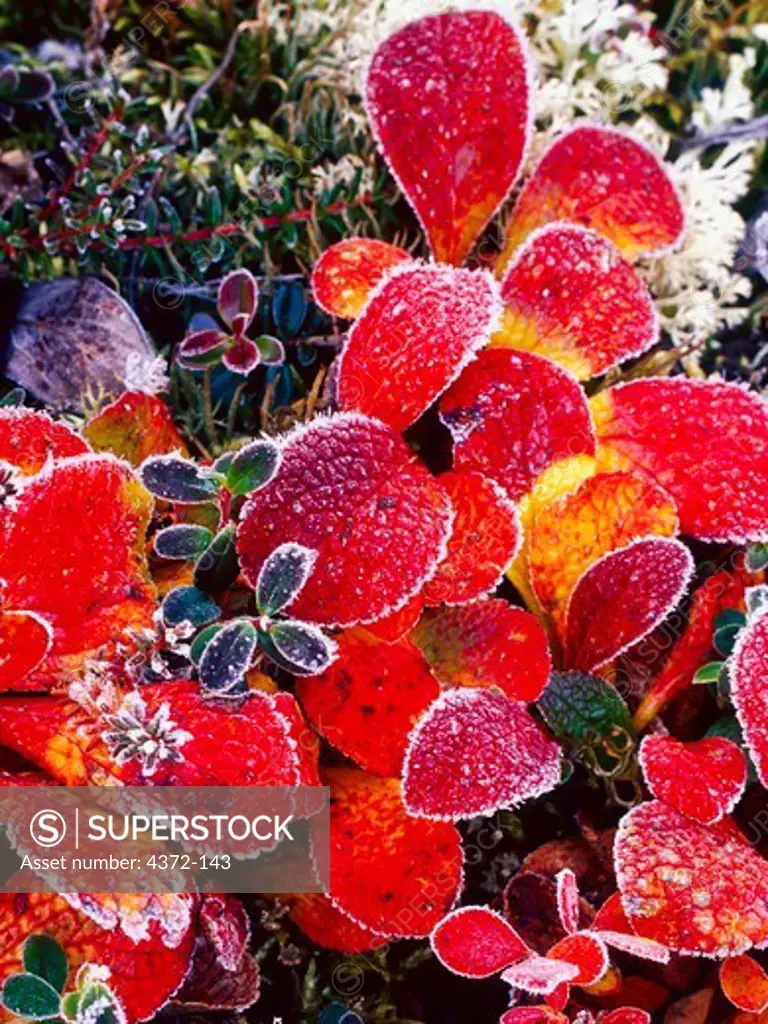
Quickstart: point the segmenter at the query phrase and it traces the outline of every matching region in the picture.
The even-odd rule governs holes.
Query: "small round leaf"
[[[279,665],[297,675],[314,675],[324,672],[335,659],[337,651],[336,644],[316,627],[300,621],[289,620],[271,623],[268,633],[269,645],[264,645],[266,652]]]
[[[198,668],[200,682],[205,689],[225,693],[239,684],[249,667],[258,642],[258,635],[256,629],[247,619],[233,620],[225,626],[210,640],[202,654]]]
[[[262,615],[273,616],[284,609],[297,597],[310,575],[317,558],[317,551],[293,542],[286,542],[277,547],[263,564],[258,577],[256,589],[256,603]]]
[[[21,1017],[33,1020],[44,1020],[58,1015],[60,1006],[59,993],[46,981],[34,975],[26,973],[18,973],[7,978],[3,986],[0,998],[5,1008]]]
[[[231,523],[218,532],[195,566],[194,581],[197,587],[207,592],[213,592],[225,590],[235,582],[239,573],[239,563],[235,544],[236,526]]]
[[[48,935],[42,934],[33,934],[25,942],[23,948],[23,964],[25,971],[46,981],[59,993],[63,990],[68,974],[68,967],[66,955],[60,944]]]
[[[140,468],[140,476],[146,488],[157,498],[183,504],[194,504],[214,500],[219,492],[219,482],[192,463],[177,454],[149,457]]]
[[[278,467],[280,456],[279,449],[275,442],[267,439],[261,439],[251,443],[238,451],[232,460],[227,473],[226,486],[233,495],[245,495],[257,490],[265,485],[273,478]]]
[[[212,532],[206,528],[195,524],[180,524],[168,527],[158,532],[154,539],[154,550],[157,555],[166,559],[174,559],[195,560],[207,549],[213,538]]]
[[[162,603],[162,613],[164,622],[171,627],[186,621],[197,627],[207,625],[219,619],[220,611],[219,606],[194,586],[182,586],[169,592]]]

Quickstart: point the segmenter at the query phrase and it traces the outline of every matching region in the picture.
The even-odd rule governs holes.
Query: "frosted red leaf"
[[[489,274],[441,265],[408,264],[391,270],[370,298],[365,309],[350,331],[338,363],[337,394],[341,410],[356,411],[375,417],[399,431],[406,429],[434,402],[489,340],[500,319],[499,287]]]
[[[240,701],[207,699],[201,695],[198,684],[184,680],[143,686],[139,692],[144,706],[130,705],[131,710],[147,723],[162,709],[168,717],[168,732],[177,737],[178,760],[163,760],[151,775],[145,773],[143,760],[138,756],[117,763],[102,735],[117,728],[71,700],[34,697],[5,697],[0,703],[0,742],[49,772],[61,785],[112,784],[116,778],[128,785],[232,785],[296,785],[300,778],[300,763],[311,755],[292,741],[290,721],[279,711],[276,699],[255,690]],[[182,734],[189,737],[182,743]]]
[[[505,306],[501,329],[494,337],[492,345],[536,352],[554,359],[582,381],[597,376],[626,360],[640,355],[657,342],[659,333],[658,317],[648,288],[631,265],[610,242],[595,233],[573,225],[555,224],[535,232],[518,252],[509,267],[502,283],[502,299]]]
[[[57,672],[80,665],[85,655],[120,638],[127,628],[149,626],[155,605],[154,587],[149,583],[143,544],[152,506],[152,500],[126,464],[104,455],[85,455],[52,464],[25,486],[16,505],[0,519],[0,577],[6,581],[3,597],[6,609],[38,613],[52,626],[54,637],[50,654],[24,685],[48,687]]]
[[[724,994],[731,1003],[739,1009],[754,1014],[759,1014],[768,1010],[768,975],[762,966],[750,956],[741,955],[726,959],[721,965],[719,973],[720,983]]]
[[[500,265],[504,266],[517,248],[532,231],[554,221],[563,220],[593,229],[610,240],[629,258],[660,252],[678,244],[685,228],[685,214],[678,194],[661,160],[636,139],[621,130],[583,123],[563,133],[546,152],[519,196],[509,226]]]
[[[547,958],[572,964],[577,968],[578,973],[568,981],[572,984],[588,986],[596,983],[604,976],[610,965],[607,951],[603,942],[597,935],[586,932],[578,932],[567,936],[552,947],[547,954]]]
[[[53,629],[46,619],[34,613],[26,612],[0,612],[0,690],[10,689],[22,684],[27,676],[43,661],[50,651],[53,644]]]
[[[281,466],[271,482],[251,496],[242,513],[237,544],[244,576],[254,587],[263,562],[276,547],[290,540],[319,552],[312,574],[290,609],[297,618],[328,625],[348,626],[381,618],[403,607],[422,587],[444,555],[453,515],[447,495],[390,427],[356,414],[346,414],[318,420],[290,434],[283,444]]]
[[[627,918],[622,905],[620,893],[616,892],[599,909],[590,927],[607,945],[634,956],[660,963],[668,963],[670,959],[669,949],[661,944],[638,936]]]
[[[624,909],[632,926],[640,936],[657,941],[676,952],[722,959],[768,941],[768,862],[759,856],[729,817],[711,826],[703,826],[657,800],[636,806],[621,820],[615,842],[616,873]]]
[[[587,480],[573,492],[557,497],[537,510],[526,538],[529,575],[536,597],[543,609],[551,615],[560,631],[564,631],[567,602],[572,590],[583,573],[604,555],[637,539],[651,535],[672,536],[677,533],[678,521],[675,506],[671,498],[648,478],[634,473],[599,473]]]
[[[347,914],[335,906],[325,893],[311,893],[309,894],[296,894],[290,898],[290,917],[293,922],[314,943],[321,947],[345,953],[362,953],[377,949],[386,944],[391,938],[366,929]]]
[[[454,438],[454,469],[480,471],[500,483],[512,500],[517,500],[529,490],[540,473],[555,462],[568,456],[594,453],[594,435],[585,395],[575,378],[550,360],[534,354],[506,349],[492,349],[483,352],[440,399],[440,415]]]
[[[174,424],[167,406],[160,397],[139,392],[126,392],[106,407],[84,426],[83,433],[95,452],[111,452],[126,460],[136,467],[151,455],[165,454],[177,451],[187,453],[187,447]]]
[[[314,266],[311,279],[313,294],[317,305],[330,314],[345,319],[354,319],[361,313],[370,295],[390,268],[400,263],[412,260],[411,254],[399,247],[376,239],[364,238],[343,239],[324,251]]]
[[[547,1006],[521,1006],[512,1009],[504,1013],[500,1020],[499,1024],[569,1024],[568,1017]]]
[[[646,783],[654,796],[702,824],[713,824],[731,811],[743,793],[747,778],[746,760],[740,748],[730,740],[719,737],[706,738],[695,742],[683,743],[669,736],[653,735],[645,737],[640,747],[639,757]]]
[[[763,614],[751,620],[740,634],[730,661],[731,696],[743,731],[745,741],[762,784],[768,787],[768,614]]]
[[[0,894],[0,981],[22,969],[22,949],[24,940],[33,934],[45,933],[61,944],[66,953],[73,982],[76,969],[86,962],[107,966],[110,971],[109,983],[122,1003],[129,1021],[147,1020],[156,1013],[183,982],[188,969],[195,938],[191,927],[170,947],[163,939],[159,921],[150,924],[150,936],[135,943],[121,928],[106,929],[95,923],[91,917],[70,906],[64,897],[53,894]]]
[[[277,715],[282,717],[286,726],[289,743],[295,744],[296,758],[298,774],[297,785],[306,786],[320,786],[319,771],[319,758],[320,740],[313,728],[305,718],[295,697],[287,691],[277,691],[271,695],[272,706]]]
[[[431,935],[431,943],[433,951],[442,964],[455,974],[472,978],[486,978],[525,958],[530,951],[518,934],[499,914],[484,906],[466,906],[452,912],[439,923]]]
[[[348,769],[328,769],[324,775],[324,782],[331,787],[330,897],[333,904],[365,928],[386,935],[406,937],[426,937],[452,906],[462,883],[462,847],[459,833],[451,823],[419,820],[405,813],[399,780],[387,779]]]
[[[497,687],[514,700],[532,701],[538,698],[548,682],[551,669],[551,657],[546,633],[534,616],[497,598],[459,607],[426,610],[410,637],[421,650],[438,680],[448,686]]]
[[[519,33],[498,14],[490,11],[449,12],[421,19],[395,32],[377,48],[370,66],[365,90],[369,120],[384,156],[423,225],[435,259],[459,265],[515,183],[528,144],[531,90],[527,57]],[[429,145],[424,145],[424,124],[430,125]]]
[[[556,876],[556,895],[558,915],[563,928],[567,933],[573,933],[577,931],[579,926],[579,894],[576,876],[570,868],[563,868]]]
[[[600,469],[633,468],[644,472],[676,500],[682,533],[704,540],[742,542],[768,539],[768,510],[764,498],[768,484],[768,402],[734,382],[655,378],[628,382],[601,393],[591,402],[599,444],[597,456]]]
[[[502,979],[514,988],[534,994],[547,995],[553,992],[562,984],[572,982],[579,973],[579,968],[573,964],[533,954],[525,960],[505,970],[502,975]]]
[[[326,739],[363,768],[376,774],[399,777],[411,730],[420,716],[439,694],[440,688],[419,650],[407,639],[388,645],[360,628],[338,636],[338,657],[326,672],[316,677],[303,677],[297,681],[297,694],[309,719]]]
[[[0,463],[4,462],[17,467],[23,475],[36,474],[45,464],[49,458],[61,458],[81,455],[89,451],[87,443],[66,424],[54,420],[45,413],[17,407],[0,409]]]
[[[603,1012],[598,1015],[598,1024],[651,1024],[651,1014],[644,1010],[631,1007],[622,1007],[614,1010]]]
[[[517,510],[498,484],[478,472],[452,472],[440,475],[439,481],[450,497],[455,513],[453,531],[448,544],[447,556],[439,566],[435,575],[425,586],[423,595],[426,605],[461,604],[476,600],[494,590],[501,581],[505,568],[516,556],[522,537]]]
[[[542,795],[556,787],[561,779],[561,753],[559,745],[548,737],[522,704],[487,689],[459,689],[446,692],[433,703],[413,730],[403,769],[403,789],[406,808],[411,815],[436,819],[459,820],[516,806],[528,799]]]
[[[589,672],[605,664],[650,633],[679,603],[692,577],[694,563],[688,549],[677,540],[662,538],[645,538],[605,555],[581,576],[571,593],[566,616],[565,662],[568,668]]]

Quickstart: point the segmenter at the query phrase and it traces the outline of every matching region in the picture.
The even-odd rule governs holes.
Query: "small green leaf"
[[[5,1008],[21,1017],[33,1020],[45,1020],[58,1016],[60,1009],[60,995],[47,981],[34,975],[26,973],[17,973],[7,978],[0,993],[0,1000]]]
[[[41,978],[47,982],[58,992],[62,992],[68,975],[68,967],[66,955],[60,944],[49,936],[42,934],[36,934],[29,937],[25,942],[23,948],[23,965],[26,972]]]
[[[748,547],[746,554],[746,567],[749,572],[758,572],[764,569],[768,568],[768,543],[757,543]]]
[[[302,327],[307,311],[307,303],[303,285],[297,281],[283,282],[276,287],[272,302],[272,315],[279,334],[284,338],[292,338],[296,336]]]
[[[537,705],[541,713],[558,739],[568,742],[575,752],[588,748],[593,748],[601,768],[608,771],[615,770],[636,740],[635,730],[630,713],[617,689],[598,677],[578,672],[554,672]]]
[[[174,559],[195,560],[207,549],[213,539],[213,535],[211,531],[202,526],[191,524],[177,524],[161,530],[154,536],[154,549],[157,555],[166,559]]]
[[[230,691],[240,683],[249,667],[258,643],[257,630],[248,619],[232,620],[218,632],[208,643],[200,659],[198,673],[201,684],[207,690],[223,693]]]
[[[233,495],[243,495],[251,493],[266,485],[274,476],[279,465],[280,453],[278,445],[270,439],[259,439],[247,445],[235,453],[226,476],[226,486]]]
[[[719,681],[725,665],[723,661],[712,661],[699,668],[694,675],[693,680],[694,684],[703,684],[707,685],[712,684],[716,685]]]
[[[164,622],[170,626],[176,626],[186,621],[197,627],[206,625],[217,620],[221,614],[219,606],[194,586],[183,586],[170,591],[163,600],[161,608]]]
[[[156,497],[169,501],[184,504],[195,504],[213,500],[217,497],[220,487],[219,480],[200,469],[192,462],[177,455],[150,456],[141,466],[139,472],[145,487]]]
[[[10,391],[0,399],[0,407],[18,407],[23,405],[26,399],[26,392],[23,388],[17,387]]]
[[[101,982],[94,982],[86,986],[80,997],[80,1003],[78,1009],[78,1017],[80,1021],[88,1021],[88,1024],[122,1024],[125,1020],[125,1013],[116,995],[108,986]]]
[[[335,659],[337,654],[337,645],[318,628],[307,623],[295,620],[272,622],[267,632],[259,635],[265,651],[279,667],[282,667],[296,675],[315,675],[324,672]]]
[[[280,365],[284,363],[285,359],[285,349],[282,343],[278,339],[266,334],[253,339],[258,348],[262,364],[267,366]]]
[[[237,578],[240,570],[236,547],[236,524],[230,523],[219,532],[197,562],[194,573],[194,582],[197,587],[207,592],[216,592],[224,590],[231,586]]]
[[[61,1004],[62,1012],[67,1019],[72,1021],[76,1020],[78,1012],[81,996],[80,991],[72,991],[63,997]]]
[[[160,196],[158,201],[167,219],[171,231],[174,236],[182,235],[183,231],[182,221],[174,205],[165,197]]]
[[[189,657],[193,664],[197,666],[207,645],[213,638],[224,627],[219,622],[206,627],[200,631],[191,644]]]
[[[256,603],[261,615],[273,616],[289,605],[298,595],[308,580],[317,558],[317,551],[293,542],[286,542],[274,550],[265,561],[260,571],[256,587]]]

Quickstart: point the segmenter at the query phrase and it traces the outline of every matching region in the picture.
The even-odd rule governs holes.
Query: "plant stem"
[[[210,367],[204,371],[202,385],[203,412],[205,432],[208,442],[215,448],[217,441],[215,424],[212,405],[211,380],[211,371]]]

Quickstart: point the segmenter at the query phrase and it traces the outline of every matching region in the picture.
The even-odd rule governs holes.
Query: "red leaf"
[[[582,574],[603,556],[635,540],[649,535],[674,536],[678,530],[677,510],[668,495],[646,477],[630,473],[601,473],[587,480],[576,489],[536,508],[527,536],[527,549],[530,580],[540,605],[554,620],[561,634],[565,633],[565,615],[569,596]]]
[[[494,590],[502,580],[505,568],[512,562],[518,551],[522,537],[517,510],[497,483],[477,472],[450,472],[439,476],[439,482],[447,492],[453,504],[455,518],[446,558],[441,562],[436,574],[425,586],[423,593],[426,605],[461,604],[476,600]]]
[[[592,228],[609,239],[629,258],[661,252],[679,243],[685,226],[685,215],[679,196],[659,158],[637,140],[617,129],[588,124],[577,126],[564,133],[552,144],[527,182],[517,200],[500,263],[504,266],[515,250],[532,231],[553,221],[562,220]]]
[[[568,1017],[547,1006],[524,1006],[514,1008],[506,1012],[501,1018],[499,1024],[569,1024]]]
[[[561,781],[561,753],[559,745],[550,739],[522,705],[498,693],[483,689],[462,689],[445,692],[426,712],[414,729],[403,769],[403,785],[405,805],[411,815],[439,820],[464,819],[514,806],[550,791]]]
[[[713,824],[731,811],[743,793],[747,778],[747,765],[741,749],[728,739],[712,737],[689,743],[683,743],[671,737],[659,735],[645,737],[640,748],[639,757],[646,783],[654,796],[702,824]]]
[[[734,1006],[749,1013],[758,1014],[768,1011],[768,975],[761,965],[749,956],[742,955],[726,959],[721,966],[719,974],[723,993]]]
[[[566,962],[554,960],[548,957],[542,957],[537,954],[533,954],[524,961],[504,971],[502,975],[503,980],[513,987],[530,993],[547,995],[553,993],[563,982],[571,982],[579,973],[579,967]]]
[[[22,408],[1,408],[0,413],[0,462],[5,462],[17,467],[23,475],[33,475],[43,467],[48,459],[75,456],[88,452],[88,444],[69,427],[63,423],[55,421],[47,414]]]
[[[224,351],[222,358],[223,365],[231,372],[246,376],[258,366],[261,358],[257,345],[249,339],[243,336],[235,337],[234,343]]]
[[[363,629],[340,634],[338,658],[326,672],[316,677],[304,677],[297,680],[297,694],[308,717],[325,738],[364,769],[385,776],[400,776],[411,729],[419,717],[439,694],[440,688],[419,650],[408,639],[389,645],[376,639]]]
[[[89,653],[120,639],[126,629],[149,626],[155,605],[154,589],[148,580],[143,545],[152,505],[150,497],[126,465],[108,456],[86,455],[53,464],[26,485],[14,510],[8,510],[0,522],[0,576],[8,583],[3,594],[6,609],[38,613],[50,623],[55,634],[51,653],[24,685],[47,688],[55,681],[52,677],[66,669],[75,670]]]
[[[125,393],[106,407],[84,427],[83,433],[96,452],[111,452],[125,459],[137,468],[150,455],[171,453],[177,451],[187,454],[187,447],[175,426],[165,403],[156,396],[133,391]]]
[[[622,1007],[611,1011],[600,1013],[598,1016],[598,1024],[651,1024],[651,1015],[647,1011],[635,1008],[627,1007]]]
[[[28,675],[45,659],[53,645],[53,630],[46,619],[32,612],[0,612],[0,690],[5,690],[21,686]]]
[[[269,484],[251,496],[243,511],[238,533],[238,549],[245,578],[254,587],[264,560],[279,545],[292,540],[319,552],[312,575],[291,607],[295,617],[329,625],[348,626],[381,618],[402,608],[432,574],[443,555],[453,516],[447,496],[395,433],[380,422],[349,414],[318,420],[290,434],[283,445],[280,469]]]
[[[335,906],[365,928],[386,935],[409,937],[426,937],[452,906],[462,883],[462,851],[459,833],[451,823],[419,820],[407,815],[404,809],[399,782],[347,769],[332,769],[325,772],[324,780],[331,788],[330,896]]]
[[[338,364],[337,390],[339,403],[343,410],[360,412],[378,418],[400,432],[408,427],[428,408],[459,374],[461,370],[489,340],[498,323],[501,308],[497,285],[489,274],[439,265],[408,264],[392,269],[371,297],[363,312],[350,331]]]
[[[217,306],[220,317],[236,334],[245,331],[256,313],[258,302],[258,286],[256,280],[248,270],[238,269],[227,274],[220,283],[217,298]]]
[[[373,932],[365,928],[343,911],[336,907],[325,893],[297,894],[290,898],[290,917],[293,922],[311,941],[319,946],[345,953],[357,954],[377,949],[388,943],[391,937]]]
[[[608,945],[628,954],[659,963],[669,963],[670,953],[667,947],[647,939],[642,938],[636,934],[625,914],[621,900],[621,894],[617,892],[608,899],[598,911],[592,923],[591,929]]]
[[[599,442],[598,461],[600,468],[634,468],[645,472],[676,500],[682,533],[704,540],[741,542],[768,539],[768,507],[763,499],[768,487],[768,404],[759,396],[734,383],[677,378],[669,379],[656,378],[629,382],[604,391],[591,402]]]
[[[529,135],[530,99],[529,69],[524,46],[516,30],[497,14],[487,10],[462,13],[447,13],[421,19],[396,32],[376,49],[367,78],[366,96],[369,119],[384,156],[423,225],[435,259],[459,265],[514,184],[526,150]],[[424,124],[432,125],[428,146],[424,144]]]
[[[604,556],[583,574],[575,586],[568,603],[566,622],[565,661],[568,668],[589,672],[607,663],[653,630],[680,601],[690,581],[695,564],[686,547],[678,541],[664,538],[647,538],[636,541]]]
[[[367,625],[366,630],[386,643],[391,644],[395,643],[406,636],[417,624],[421,616],[424,606],[422,596],[420,592],[413,597],[398,611]]]
[[[110,971],[109,983],[123,1004],[129,1021],[145,1020],[153,1016],[181,984],[187,971],[194,942],[194,930],[190,928],[171,945],[164,941],[161,922],[149,922],[149,937],[136,942],[119,927],[103,928],[90,917],[70,906],[63,896],[52,894],[0,894],[0,981],[22,969],[22,945],[30,935],[43,932],[63,945],[72,973],[85,962],[107,966]]]
[[[537,352],[558,362],[582,381],[597,376],[627,359],[639,356],[657,342],[659,333],[658,317],[648,288],[633,268],[610,242],[591,231],[573,225],[553,224],[534,233],[516,255],[502,282],[502,298],[505,305],[502,328],[494,337],[492,345]]]
[[[344,239],[324,251],[313,268],[311,280],[314,298],[318,306],[330,314],[345,319],[354,319],[362,312],[371,293],[390,269],[397,264],[412,260],[410,254],[399,247],[375,239],[365,238]]]
[[[180,681],[143,686],[138,692],[146,707],[141,719],[147,722],[165,706],[173,728],[193,737],[179,745],[180,759],[161,761],[152,775],[146,775],[140,758],[130,758],[119,766],[111,755],[102,734],[115,729],[109,722],[71,701],[48,698],[5,697],[0,702],[0,742],[47,770],[63,785],[107,784],[116,778],[129,785],[145,785],[148,777],[154,785],[295,785],[300,781],[302,760],[312,755],[291,742],[291,721],[279,711],[278,699],[254,690],[240,701],[203,698],[196,682]]]
[[[745,741],[762,784],[768,787],[768,614],[763,614],[750,621],[741,633],[731,659],[731,695],[744,735]]]
[[[603,942],[598,936],[585,932],[579,932],[568,936],[554,945],[547,954],[548,958],[569,963],[577,967],[578,973],[569,980],[571,984],[588,986],[596,983],[604,976],[610,965],[607,951]]]
[[[452,433],[454,444],[454,468],[480,471],[499,482],[514,501],[529,491],[539,473],[559,459],[583,453],[594,454],[594,437],[586,399],[578,383],[566,371],[549,360],[533,354],[502,349],[484,351],[440,400],[441,417]]]
[[[661,943],[676,952],[719,958],[739,954],[768,940],[768,866],[729,818],[707,828],[657,800],[634,808],[622,819],[616,837],[615,850],[617,877],[625,912],[637,934]]]
[[[532,701],[537,699],[548,682],[551,669],[551,657],[546,633],[534,616],[499,599],[493,599],[461,607],[427,610],[410,637],[421,650],[438,680],[447,686],[496,687],[515,700]]]
[[[558,913],[563,929],[568,933],[573,933],[577,931],[579,926],[579,895],[576,877],[573,871],[568,868],[563,868],[556,876],[556,883],[557,889],[556,893]]]
[[[499,914],[484,906],[466,906],[453,911],[438,924],[431,936],[432,949],[442,964],[455,974],[472,978],[487,978],[526,957],[530,950],[516,932]]]

